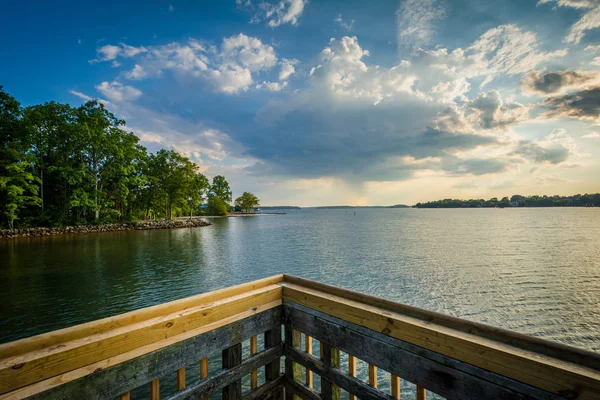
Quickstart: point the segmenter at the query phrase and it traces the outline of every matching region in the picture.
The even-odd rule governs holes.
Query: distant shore
[[[38,237],[77,234],[86,234],[106,232],[166,229],[173,229],[208,226],[210,223],[201,219],[186,220],[142,221],[137,222],[96,225],[90,225],[70,226],[53,228],[39,227],[7,230],[0,230],[0,239],[11,239],[29,237]]]

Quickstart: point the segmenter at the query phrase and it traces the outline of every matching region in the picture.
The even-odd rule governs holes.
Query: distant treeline
[[[480,199],[471,199],[467,200],[453,199],[447,199],[422,203],[417,203],[414,207],[421,208],[470,208],[493,207],[581,207],[600,206],[600,193],[594,194],[579,194],[572,196],[540,196],[536,195],[530,196],[515,195],[499,199],[495,197],[488,200]]]
[[[226,214],[232,201],[232,193],[224,177],[216,176],[211,184],[199,170],[199,166],[175,151],[161,150],[154,154],[148,153],[134,134],[125,130],[125,121],[118,119],[99,102],[90,101],[77,108],[54,102],[22,108],[18,101],[6,93],[0,85],[0,227],[59,226],[132,220],[149,217],[169,219],[174,216],[203,212],[219,215]],[[235,204],[243,208],[250,207],[243,201],[248,195]],[[208,209],[200,207],[207,199]],[[258,203],[258,199],[251,199],[253,203]]]

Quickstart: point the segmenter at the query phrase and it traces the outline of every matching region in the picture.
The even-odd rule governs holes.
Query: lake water
[[[294,210],[285,215],[265,215],[257,217],[214,219],[211,227],[174,230],[107,233],[90,235],[37,238],[0,242],[0,343],[280,273],[288,273],[360,291],[428,309],[541,337],[594,351],[600,352],[600,209],[572,208],[531,209],[366,209],[350,210]]]

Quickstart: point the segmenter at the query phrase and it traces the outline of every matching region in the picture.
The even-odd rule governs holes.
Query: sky
[[[565,195],[600,191],[600,0],[404,0],[400,1],[238,0],[206,1],[2,1],[0,5],[0,86],[26,106],[54,100],[76,106],[95,98],[122,119],[148,150],[173,149],[191,158],[206,176],[226,175],[236,197],[244,191],[254,192],[264,205],[378,205],[407,204],[444,198],[486,198],[530,194]]]

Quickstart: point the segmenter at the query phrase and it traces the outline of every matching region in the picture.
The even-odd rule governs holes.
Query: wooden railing
[[[0,399],[130,399],[144,391],[152,399],[207,399],[210,394],[219,393],[225,399],[289,398],[338,400],[345,391],[350,399],[398,399],[407,394],[419,400],[426,400],[426,390],[449,399],[600,399],[600,358],[598,354],[392,302],[379,298],[287,275],[281,275],[216,291],[29,338],[0,346]],[[221,365],[209,367],[209,359],[214,363],[218,354]]]

